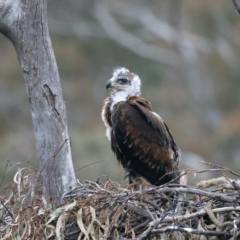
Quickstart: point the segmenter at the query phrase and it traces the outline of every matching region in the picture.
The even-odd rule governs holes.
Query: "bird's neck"
[[[114,105],[118,103],[119,102],[123,101],[127,101],[129,97],[131,97],[128,92],[124,91],[116,91],[118,92],[113,92],[111,95],[112,102],[111,105],[111,112],[113,109]]]

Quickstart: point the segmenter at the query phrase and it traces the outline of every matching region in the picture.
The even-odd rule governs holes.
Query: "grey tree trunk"
[[[16,50],[19,62],[21,66],[26,86],[30,104],[35,136],[37,155],[45,192],[48,200],[55,200],[58,204],[61,200],[61,195],[76,185],[76,180],[72,162],[69,137],[68,133],[65,104],[63,100],[62,93],[57,66],[50,39],[47,20],[47,0],[0,0],[0,32],[6,36],[13,44]]]

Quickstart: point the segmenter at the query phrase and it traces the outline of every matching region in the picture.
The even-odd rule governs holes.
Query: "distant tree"
[[[65,104],[63,100],[59,76],[55,58],[53,51],[49,34],[47,19],[47,0],[0,0],[0,32],[8,38],[14,45],[23,74],[31,107],[32,118],[36,143],[37,156],[39,161],[39,167],[43,183],[44,190],[48,200],[54,200],[61,203],[61,195],[76,185],[76,180],[72,160],[67,124]]]

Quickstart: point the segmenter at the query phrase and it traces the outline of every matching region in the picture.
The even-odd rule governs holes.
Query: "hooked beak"
[[[107,81],[106,85],[106,89],[112,88],[114,84],[114,78],[111,78],[111,79]]]

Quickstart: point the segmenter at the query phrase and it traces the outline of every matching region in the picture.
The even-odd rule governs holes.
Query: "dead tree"
[[[39,162],[39,168],[43,182],[44,190],[48,199],[53,199],[60,203],[61,195],[76,185],[76,180],[73,167],[67,126],[66,111],[65,104],[63,100],[62,93],[57,66],[50,39],[47,20],[47,0],[0,0],[0,32],[8,38],[14,45],[23,74],[30,104],[36,144],[37,155]]]

